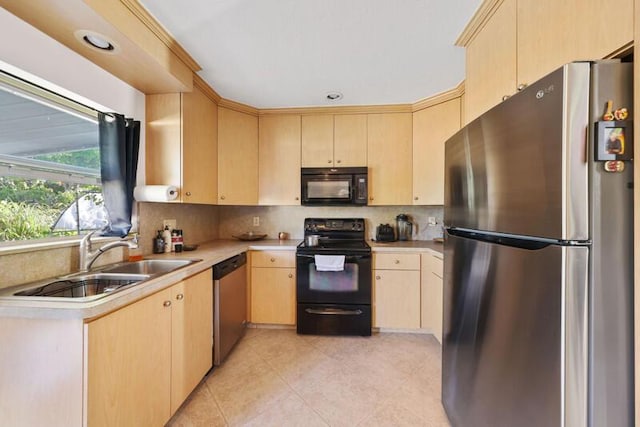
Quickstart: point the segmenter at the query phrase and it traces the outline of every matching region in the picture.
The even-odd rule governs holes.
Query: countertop
[[[412,241],[381,242],[369,241],[368,242],[374,252],[430,252],[438,256],[442,257],[443,253],[443,243],[435,242],[431,240],[425,241],[416,240]]]
[[[188,266],[147,281],[140,285],[129,288],[93,301],[81,302],[66,299],[61,301],[57,299],[36,297],[0,297],[0,316],[14,317],[72,319],[77,319],[85,321],[101,316],[168,287],[195,274],[199,273],[228,258],[248,250],[287,250],[294,251],[301,240],[274,240],[255,241],[217,240],[199,245],[197,250],[178,253],[152,255],[144,258],[193,259],[201,260]],[[442,244],[429,241],[408,241],[387,243],[369,242],[374,252],[396,252],[400,251],[413,252],[420,252],[429,251],[438,254],[442,254]]]

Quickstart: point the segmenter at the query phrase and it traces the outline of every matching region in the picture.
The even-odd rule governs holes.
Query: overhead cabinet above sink
[[[198,85],[196,81],[192,92],[152,95],[146,96],[146,185],[173,185],[179,187],[179,203],[216,204],[217,197],[217,106]]]

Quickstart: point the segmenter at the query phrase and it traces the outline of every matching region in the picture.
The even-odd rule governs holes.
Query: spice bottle
[[[174,243],[174,251],[177,252],[182,252],[183,250],[183,232],[181,229],[174,230],[175,233],[176,231],[176,239]]]
[[[172,252],[176,252],[176,244],[178,240],[178,230],[174,229],[171,233],[171,250]]]
[[[171,251],[171,233],[168,226],[165,226],[165,228],[163,232],[164,245],[164,252],[166,253],[170,253]]]

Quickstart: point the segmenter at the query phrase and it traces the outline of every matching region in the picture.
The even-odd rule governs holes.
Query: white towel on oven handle
[[[315,263],[317,271],[344,271],[345,255],[314,255]]]

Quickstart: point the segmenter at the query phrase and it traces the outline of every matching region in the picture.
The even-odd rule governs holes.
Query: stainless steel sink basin
[[[52,297],[75,298],[82,298],[100,296],[143,281],[148,279],[152,276],[143,274],[118,274],[96,273],[86,273],[62,278],[15,293],[14,296],[31,296]]]
[[[157,275],[167,273],[194,263],[197,260],[183,259],[176,260],[154,259],[143,260],[121,264],[114,267],[107,268],[101,271],[108,273],[144,274],[152,275]]]
[[[17,292],[7,289],[6,296],[29,297],[70,298],[74,301],[91,301],[173,271],[199,261],[198,259],[180,259],[176,260],[158,259],[149,259],[133,262],[129,262],[107,267],[97,271],[84,273],[78,273],[70,275],[19,287]]]

